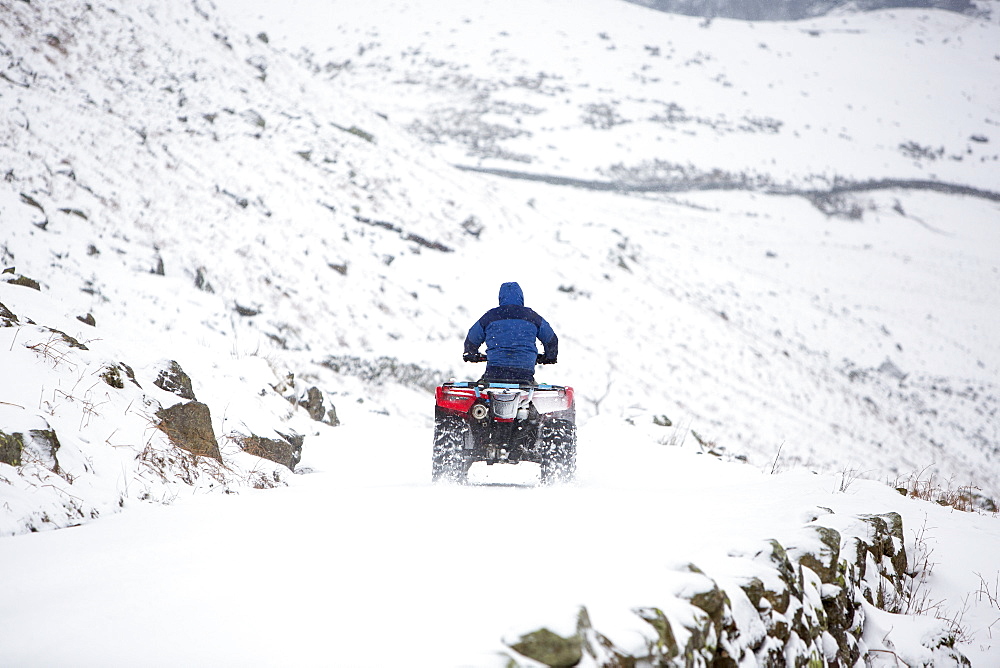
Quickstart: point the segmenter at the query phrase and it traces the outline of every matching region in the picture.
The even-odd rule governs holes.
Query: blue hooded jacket
[[[470,328],[465,343],[465,353],[476,353],[482,344],[486,342],[487,372],[492,367],[526,370],[533,372],[537,357],[536,338],[543,343],[545,360],[555,361],[558,353],[558,338],[549,324],[533,310],[524,306],[523,292],[517,282],[506,282],[501,285],[499,293],[499,306],[488,311]]]

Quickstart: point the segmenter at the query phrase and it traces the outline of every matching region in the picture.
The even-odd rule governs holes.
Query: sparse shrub
[[[838,218],[857,221],[863,219],[864,209],[858,201],[849,195],[839,193],[813,192],[805,195],[812,205],[829,217]]]
[[[526,154],[516,154],[500,146],[500,142],[530,134],[526,130],[511,128],[504,125],[486,122],[483,117],[490,109],[485,106],[475,110],[462,110],[448,109],[437,112],[426,121],[416,120],[406,128],[426,143],[441,144],[448,140],[464,146],[469,157],[496,158],[526,163],[530,163],[532,158]]]
[[[337,373],[360,378],[369,383],[380,384],[388,382],[395,382],[405,386],[418,388],[433,392],[440,379],[448,375],[441,371],[426,368],[410,363],[403,363],[393,357],[378,357],[370,360],[351,356],[330,356],[321,362],[323,366]]]
[[[971,484],[955,486],[953,479],[941,484],[933,473],[924,479],[925,469],[920,472],[916,472],[904,479],[897,478],[890,484],[901,494],[908,497],[920,499],[966,512],[998,513],[997,501],[981,493],[981,489]]]
[[[604,103],[584,105],[582,121],[584,124],[600,130],[608,130],[617,125],[627,123],[616,111],[612,104]]]
[[[899,145],[899,150],[906,156],[916,160],[929,160],[933,161],[942,157],[944,153],[944,148],[933,149],[928,146],[923,146],[913,141],[910,141]]]
[[[25,346],[43,358],[47,362],[51,362],[53,368],[57,368],[60,364],[67,363],[72,367],[76,366],[67,360],[71,349],[76,348],[87,351],[86,347],[74,338],[60,331],[48,328],[42,328],[50,334],[49,339]]]
[[[857,479],[864,478],[864,471],[857,467],[851,466],[850,467],[846,467],[841,471],[840,480],[838,487],[838,492],[846,492]]]

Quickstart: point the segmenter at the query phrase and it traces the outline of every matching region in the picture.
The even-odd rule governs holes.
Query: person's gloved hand
[[[473,363],[485,361],[486,358],[484,354],[478,352],[472,353],[467,352],[463,354],[463,361]]]
[[[536,364],[554,364],[558,362],[556,356],[548,357],[542,354],[538,354]]]

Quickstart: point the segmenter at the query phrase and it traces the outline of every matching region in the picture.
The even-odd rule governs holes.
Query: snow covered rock
[[[9,327],[19,323],[18,317],[0,302],[0,327]]]
[[[40,290],[40,284],[35,280],[25,276],[16,273],[14,268],[6,268],[0,276],[0,281],[13,285],[17,285],[30,288],[36,290]]]
[[[579,635],[565,638],[546,628],[542,628],[522,636],[511,648],[523,655],[552,667],[568,667],[575,666],[582,660],[581,641]]]
[[[906,587],[907,561],[904,545],[902,519],[897,512],[881,515],[859,515],[861,535],[853,537],[846,542],[845,552],[852,567],[851,574],[854,579],[854,585],[865,600],[879,608],[893,612],[900,612],[903,608]]]
[[[56,472],[60,471],[56,453],[60,446],[59,439],[54,431],[42,417],[31,415],[19,406],[0,405],[0,463],[17,466],[31,462],[39,464],[48,471]]]
[[[577,616],[576,632],[572,636],[564,637],[546,628],[528,633],[508,645],[520,654],[548,666],[565,667],[578,665],[587,657],[588,661],[600,665],[627,667],[635,665],[635,659],[618,650],[609,639],[593,628],[587,608],[581,607]]]
[[[322,421],[326,413],[323,403],[323,397],[321,392],[317,387],[313,386],[308,390],[304,399],[299,400],[298,405],[306,409],[310,416],[313,420]]]
[[[157,387],[174,394],[184,399],[192,400],[196,399],[190,378],[176,361],[170,360],[165,362],[165,366],[160,370],[154,383]]]

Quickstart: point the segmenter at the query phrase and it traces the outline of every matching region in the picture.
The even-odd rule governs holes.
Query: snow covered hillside
[[[998,202],[1000,61],[997,24],[945,12],[904,10],[792,23],[701,22],[612,1],[485,4],[439,3],[434,11],[415,3],[385,1],[374,5],[300,0],[278,11],[261,2],[233,15],[251,32],[265,29],[271,43],[294,53],[343,94],[363,95],[367,105],[429,142],[435,153],[456,165],[620,190],[681,190],[685,194],[625,198],[570,189],[505,186],[509,203],[527,202],[545,223],[519,232],[517,252],[497,248],[492,261],[553,278],[528,293],[530,301],[562,325],[567,360],[559,374],[581,387],[595,410],[664,412],[715,442],[766,464],[776,456],[825,468],[860,467],[889,477],[928,467],[998,494],[998,355],[993,333],[1000,322]],[[955,196],[913,188],[867,190],[884,180],[973,188],[977,196]],[[588,309],[596,307],[608,316],[596,327]],[[492,248],[497,240],[488,227],[478,239]]]
[[[690,658],[723,650],[740,665],[808,659],[831,663],[995,664],[1000,490],[1000,131],[1000,24],[939,11],[905,10],[766,24],[672,16],[617,0],[486,3],[333,2],[0,1],[0,536],[0,664],[505,665],[519,639],[544,626],[570,640],[584,665],[669,658],[666,628]],[[431,395],[440,380],[479,374],[460,362],[461,340],[506,280],[516,280],[560,336],[560,363],[537,376],[577,388],[580,481],[563,489],[536,488],[533,469],[475,471],[480,487],[430,486]],[[922,496],[979,509],[970,514],[899,495],[892,487],[919,487]],[[297,642],[263,647],[255,622],[263,620]],[[164,619],[181,617],[190,646],[164,640]],[[406,616],[386,629],[387,609]]]
[[[418,3],[383,0],[373,5],[295,0],[279,10],[262,2],[238,3],[248,27],[266,30],[273,44],[294,51],[342,91],[364,91],[366,103],[439,148],[438,153],[457,164],[635,185],[826,188],[839,183],[886,179],[925,179],[997,191],[998,145],[995,101],[1000,93],[996,23],[949,12],[909,9],[771,23],[701,19],[660,13],[614,0],[575,3],[556,0],[504,4],[444,2],[432,13]]]

